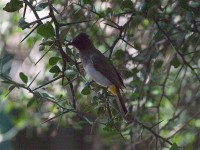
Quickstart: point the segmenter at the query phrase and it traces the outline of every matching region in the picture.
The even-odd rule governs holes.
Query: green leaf
[[[2,83],[7,84],[11,84],[13,82],[9,81],[5,80],[7,81],[1,81]]]
[[[91,90],[89,86],[86,86],[82,89],[81,94],[86,95],[90,94]]]
[[[191,70],[192,75],[196,75],[197,74],[195,70]]]
[[[123,58],[124,54],[124,51],[121,49],[120,49],[116,51],[114,55],[116,58],[117,59]]]
[[[58,64],[57,63],[60,59],[60,57],[51,57],[49,60],[49,64],[52,65]]]
[[[151,94],[156,96],[160,94],[161,92],[160,88],[156,87],[154,88],[152,88],[151,93]]]
[[[23,17],[21,18],[20,19],[18,23],[18,27],[19,27],[23,30],[30,27],[27,25],[30,23],[26,22],[24,18]]]
[[[177,57],[176,57],[171,61],[171,65],[175,67],[173,68],[178,68],[180,65],[181,64]]]
[[[48,2],[44,2],[46,3],[41,3],[35,7],[35,11],[40,11],[47,7],[48,6]]]
[[[123,74],[125,78],[133,77],[134,73],[131,71],[127,69],[128,70],[125,70],[124,69]]]
[[[40,45],[49,46],[51,46],[54,42],[55,41],[47,40],[49,41],[45,41],[41,43],[40,44]]]
[[[154,62],[154,67],[157,69],[161,68],[163,64],[163,60],[156,60],[155,64]]]
[[[45,48],[45,46],[44,45],[40,45],[39,47],[39,51],[43,51]]]
[[[20,10],[23,6],[23,1],[15,0],[11,0],[10,2],[6,4],[6,6],[2,9],[5,11],[10,12],[14,12]]]
[[[120,6],[121,9],[123,10],[128,9],[132,9],[130,10],[134,9],[133,4],[134,3],[130,0],[125,0],[124,2],[123,0]]]
[[[92,0],[83,0],[83,3],[86,4],[92,4]]]
[[[55,99],[48,94],[46,93],[41,93],[40,95],[45,98],[53,99]]]
[[[37,33],[39,34],[45,38],[50,38],[54,36],[55,34],[54,29],[51,23],[49,22],[46,23],[41,25],[37,28]]]
[[[60,73],[61,72],[60,68],[56,65],[52,67],[49,71],[49,72],[54,73]]]
[[[28,101],[27,106],[28,107],[32,106],[36,101],[35,97],[32,98]]]
[[[8,90],[11,92],[16,86],[15,85],[11,85]]]
[[[107,8],[105,12],[107,16],[112,16],[113,14],[113,9],[111,8]]]
[[[64,75],[69,78],[73,78],[78,74],[73,70],[65,70]]]
[[[170,150],[178,150],[179,149],[177,144],[175,143],[173,143],[170,148]]]
[[[20,72],[19,75],[20,79],[25,83],[27,84],[28,82],[28,77],[22,72]]]

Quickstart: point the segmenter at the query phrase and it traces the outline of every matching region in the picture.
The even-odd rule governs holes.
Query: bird
[[[121,76],[118,72],[117,70],[109,60],[109,59],[104,56],[98,49],[97,50],[87,34],[83,32],[76,36],[69,45],[73,46],[79,50],[80,58],[83,65],[83,67],[87,74],[98,84],[104,87],[108,88],[108,89],[116,98],[117,103],[119,110],[119,111],[123,118],[128,114],[128,112],[122,97],[121,92],[123,87],[125,87]]]

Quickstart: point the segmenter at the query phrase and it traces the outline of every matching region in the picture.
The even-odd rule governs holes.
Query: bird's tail
[[[117,104],[119,108],[120,112],[124,118],[126,116],[128,112],[122,97],[120,91],[121,90],[114,85],[111,85],[108,89],[111,93],[117,97]]]

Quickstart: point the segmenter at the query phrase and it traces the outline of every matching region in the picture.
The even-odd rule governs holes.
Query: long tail
[[[123,116],[127,115],[128,112],[126,107],[124,101],[120,92],[120,89],[118,88],[116,88],[117,100],[117,104],[121,113]]]
[[[117,104],[119,109],[122,116],[125,117],[125,116],[128,112],[122,97],[120,91],[120,89],[114,85],[111,85],[108,89],[111,93],[117,97]]]

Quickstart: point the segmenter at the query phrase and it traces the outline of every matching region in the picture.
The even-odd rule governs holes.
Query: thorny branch
[[[178,55],[179,53],[179,55],[183,61],[185,65],[189,67],[195,74],[196,77],[199,81],[200,83],[200,78],[198,74],[197,74],[195,70],[190,64],[191,63],[188,63],[184,56],[185,55],[181,53],[177,46],[173,44],[173,42],[168,35],[160,26],[157,20],[154,20],[154,21],[156,24],[158,28],[164,35],[170,43],[171,45],[177,53]]]

